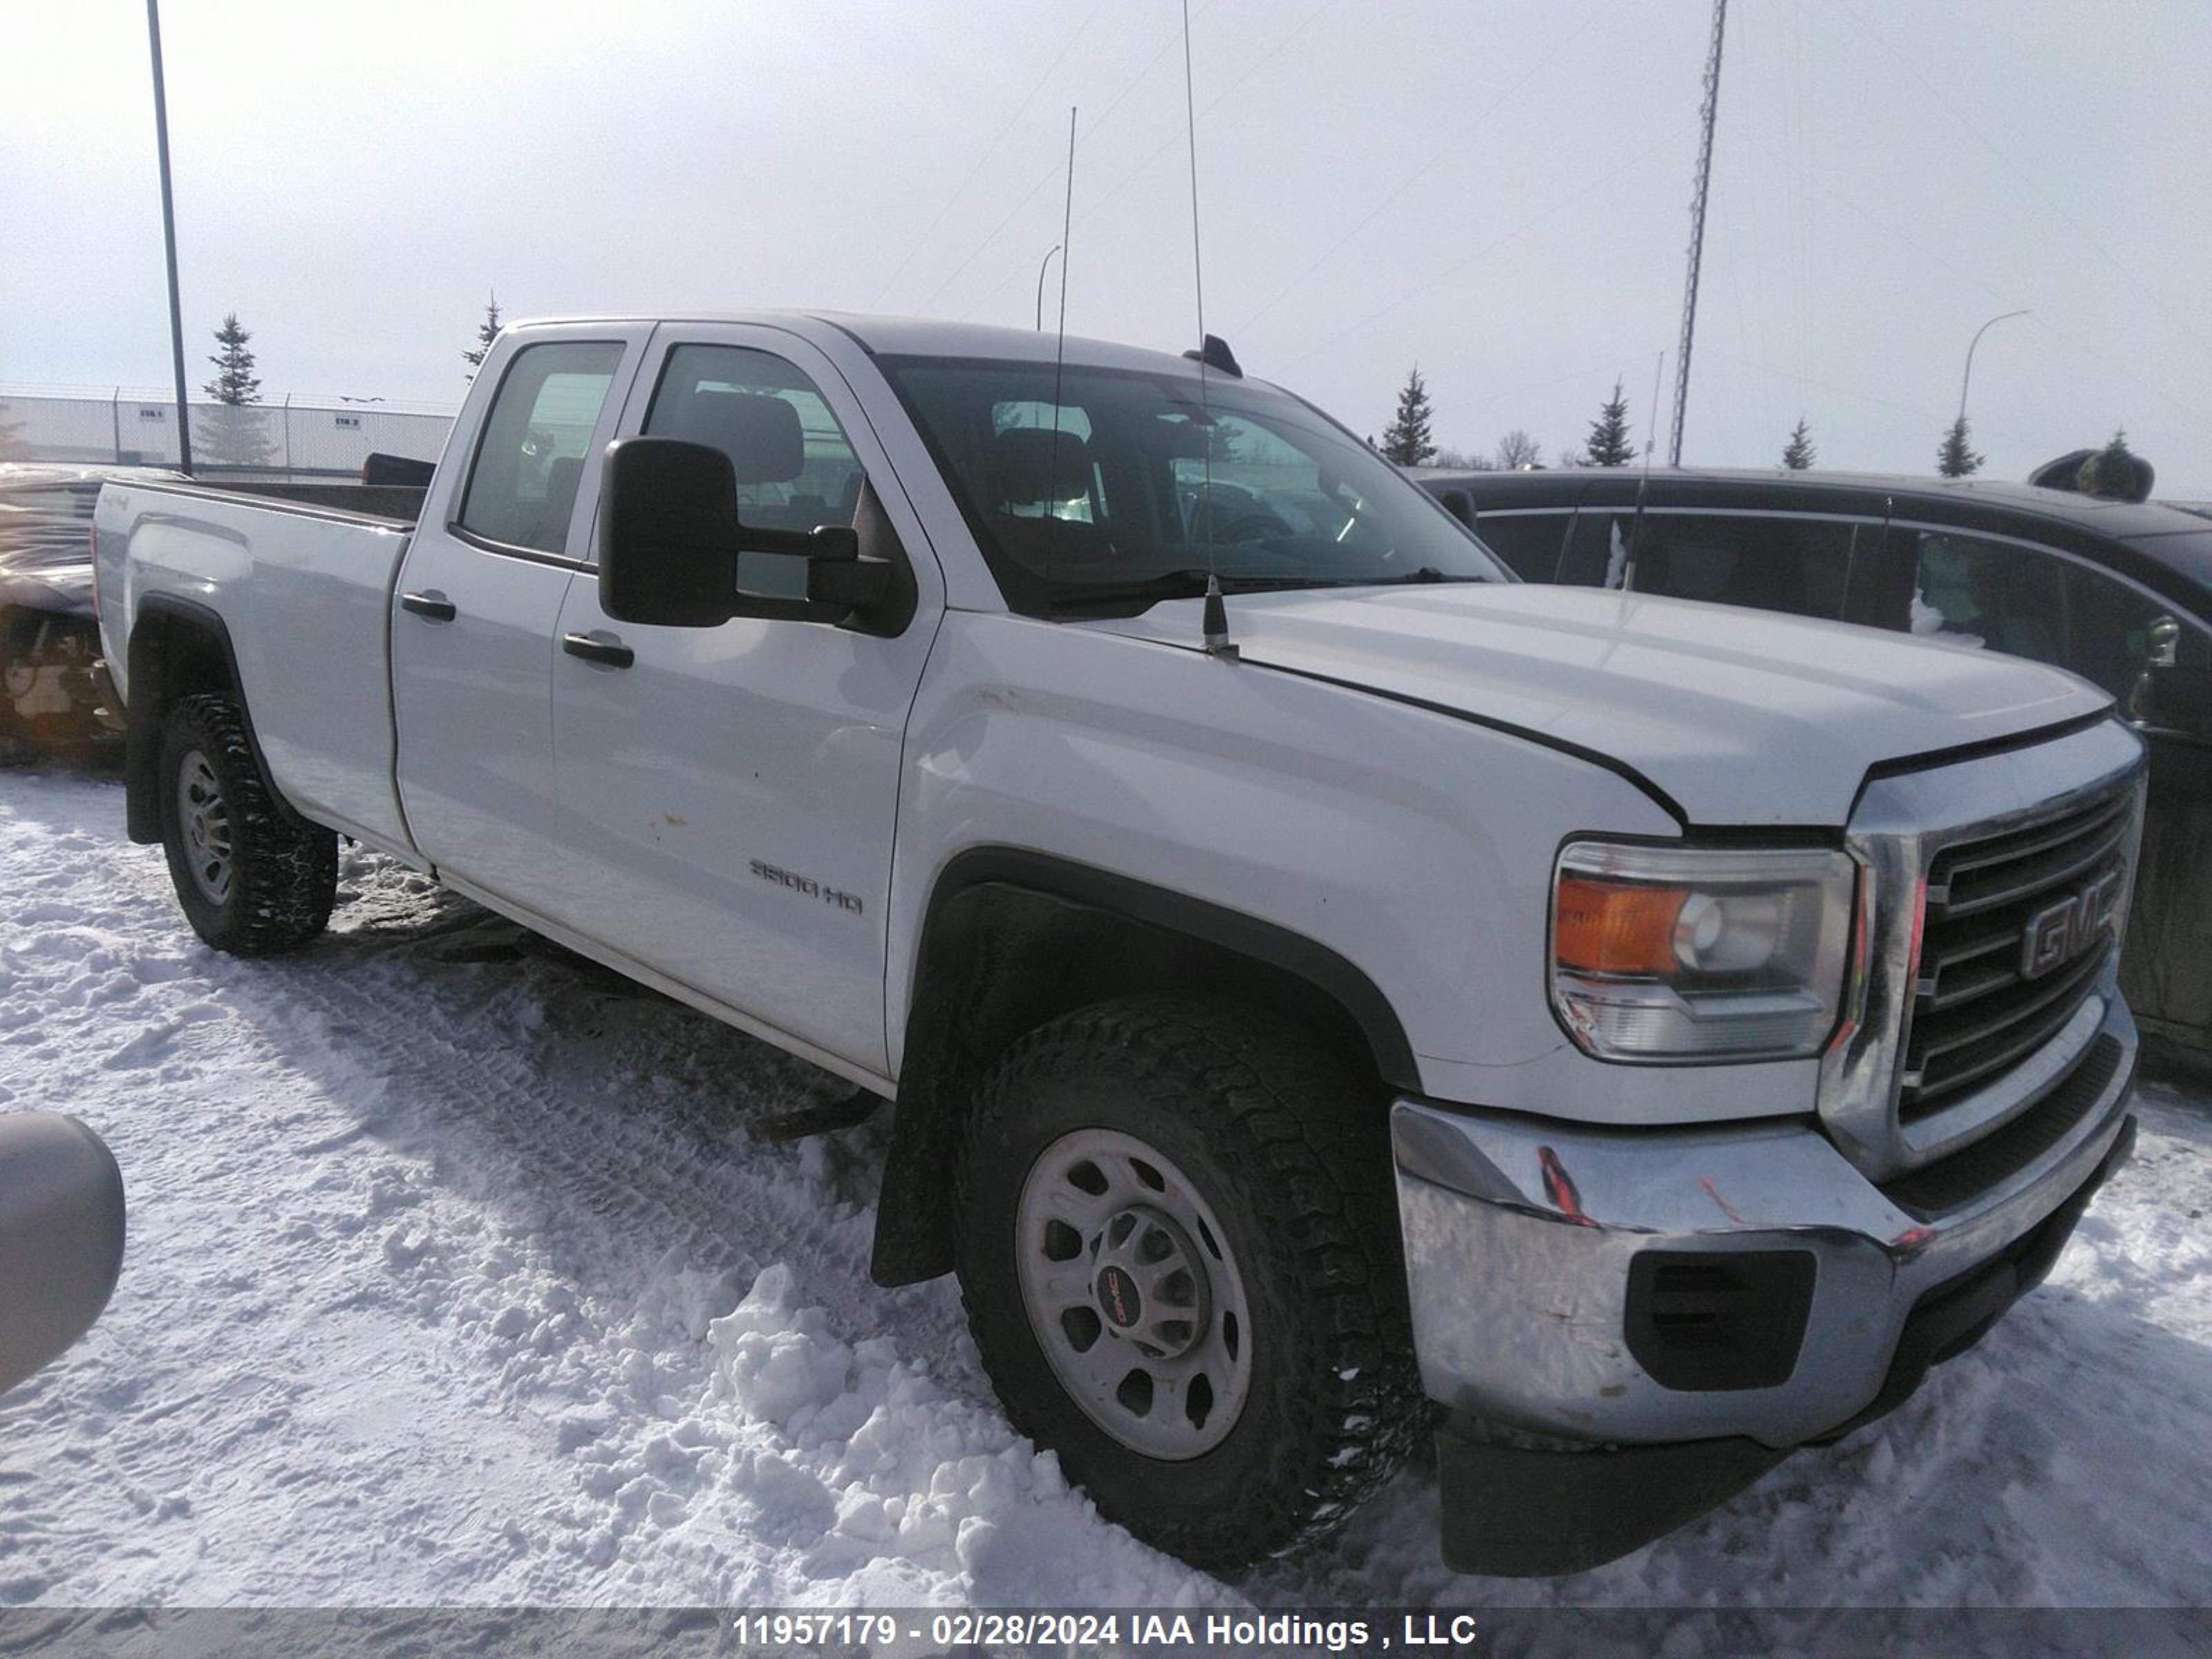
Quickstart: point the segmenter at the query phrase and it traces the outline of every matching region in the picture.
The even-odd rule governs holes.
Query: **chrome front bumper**
[[[1398,1101],[1391,1119],[1414,1332],[1425,1389],[1434,1401],[1492,1423],[1582,1442],[1645,1445],[1740,1436],[1779,1449],[1818,1438],[1849,1423],[1883,1395],[1908,1317],[1927,1293],[1991,1260],[2038,1226],[2100,1173],[2124,1130],[2139,1042],[2124,1001],[2109,997],[2099,1036],[2119,1045],[2118,1062],[2062,1135],[1953,1207],[1932,1211],[1872,1184],[1809,1120],[1655,1131],[1604,1129],[1541,1118]],[[1802,1342],[1786,1378],[1774,1386],[1687,1389],[1663,1385],[1632,1354],[1626,1333],[1632,1259],[1648,1251],[1809,1252],[1815,1269]]]

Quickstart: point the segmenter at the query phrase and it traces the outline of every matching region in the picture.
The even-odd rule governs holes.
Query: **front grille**
[[[2106,1091],[2124,1064],[2125,1052],[2117,1038],[2100,1036],[2040,1101],[1995,1132],[1961,1150],[1884,1185],[1881,1189],[1893,1202],[1923,1220],[1960,1207],[2041,1158],[2073,1131]]]
[[[2076,956],[2031,977],[2023,961],[2030,921],[2117,871],[2124,902],[2126,866],[2135,832],[2134,790],[2130,787],[2084,805],[2058,818],[1990,837],[1951,844],[1937,854],[1929,871],[1919,971],[1909,1012],[1899,1119],[1906,1123],[1927,1116],[1966,1090],[1993,1083],[2057,1035],[2092,993],[2112,946],[2104,935]]]

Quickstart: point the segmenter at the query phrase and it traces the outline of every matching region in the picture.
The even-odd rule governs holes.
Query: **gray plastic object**
[[[125,1192],[118,1162],[98,1135],[75,1118],[50,1112],[0,1114],[0,1393],[4,1393],[67,1350],[98,1319],[117,1282],[125,1249]]]

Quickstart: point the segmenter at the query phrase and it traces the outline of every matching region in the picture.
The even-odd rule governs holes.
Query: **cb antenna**
[[[1061,403],[1067,284],[1069,234],[1072,226],[1073,169],[1075,152],[1078,107],[1071,106],[1062,242],[1060,246],[1061,268],[1055,349],[1053,409],[1053,434],[1048,464],[1047,511],[1054,521],[1048,533],[1048,568],[1056,564],[1056,551],[1061,534],[1059,526],[1059,515],[1052,510],[1058,501],[1058,465],[1064,416]]]
[[[1624,554],[1621,573],[1621,591],[1634,592],[1637,562],[1656,436],[1657,406],[1662,379],[1665,353],[1662,349],[1656,356],[1651,422],[1644,450],[1643,465],[1634,506],[1631,528]]]
[[[1197,353],[1201,415],[1200,422],[1207,574],[1202,624],[1206,653],[1235,661],[1238,651],[1229,637],[1225,606],[1216,568],[1215,505],[1212,491],[1211,464],[1214,437],[1208,398],[1208,377],[1212,343],[1205,327],[1198,177],[1195,148],[1194,99],[1188,0],[1182,0],[1193,244],[1194,278],[1200,347]]]

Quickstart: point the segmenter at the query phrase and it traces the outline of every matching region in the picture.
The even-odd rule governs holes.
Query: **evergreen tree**
[[[240,324],[236,313],[229,313],[215,335],[221,351],[207,360],[219,369],[217,376],[202,387],[204,393],[219,404],[235,407],[258,402],[260,381],[253,374],[257,359],[247,345],[251,335]]]
[[[1791,434],[1782,456],[1782,465],[1786,470],[1802,471],[1811,469],[1816,459],[1817,451],[1810,438],[1808,422],[1801,416]]]
[[[2106,447],[2090,455],[2079,467],[2075,485],[2083,495],[2140,501],[2148,497],[2154,483],[2153,470],[2130,448],[2123,428],[2119,428]]]
[[[1603,467],[1619,467],[1631,465],[1639,453],[1631,439],[1626,403],[1620,380],[1617,378],[1611,398],[1601,406],[1601,416],[1591,423],[1585,456],[1587,465]]]
[[[1980,469],[1985,457],[1972,449],[1968,442],[1970,428],[1966,419],[1962,414],[1948,428],[1939,447],[1938,472],[1944,477],[1960,477],[1970,475]]]
[[[217,408],[192,416],[195,453],[210,465],[240,468],[260,466],[268,463],[272,450],[263,416],[251,407],[259,402],[260,380],[253,374],[257,361],[247,343],[251,337],[233,312],[226,315],[215,337],[221,349],[208,360],[219,371],[216,378],[204,384],[203,392],[216,402]]]
[[[1537,468],[1542,465],[1543,446],[1522,429],[1515,428],[1500,437],[1496,447],[1497,463],[1501,469],[1510,471]]]
[[[489,301],[484,319],[479,325],[477,342],[474,349],[465,350],[461,354],[470,367],[469,374],[465,378],[472,379],[475,370],[481,365],[500,331],[501,310],[493,290]]]
[[[1400,466],[1419,466],[1427,462],[1436,453],[1436,447],[1431,441],[1431,407],[1420,372],[1416,364],[1400,394],[1395,416],[1384,434],[1380,451],[1387,459]]]

